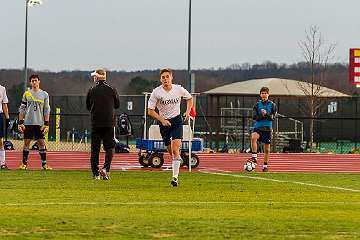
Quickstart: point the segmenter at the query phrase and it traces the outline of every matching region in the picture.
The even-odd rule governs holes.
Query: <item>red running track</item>
[[[360,154],[314,154],[292,153],[279,153],[270,155],[269,168],[271,172],[323,172],[356,173],[360,173]],[[251,154],[214,154],[202,153],[198,155],[200,159],[200,163],[199,167],[193,170],[224,171],[238,172],[243,171],[243,164]],[[90,170],[90,165],[89,158],[90,152],[48,152],[48,164],[56,170]],[[112,165],[112,170],[156,170],[149,168],[143,168],[139,165],[137,153],[129,153],[127,154],[114,154]],[[16,151],[6,151],[7,166],[11,169],[16,169],[20,166],[22,157],[22,152]],[[29,169],[40,169],[41,163],[39,155],[36,151],[31,151],[29,158]],[[169,155],[165,154],[165,163],[162,170],[168,170],[171,164]],[[259,162],[257,170],[261,170],[263,155],[259,154],[258,158]],[[102,152],[100,163],[105,158]]]

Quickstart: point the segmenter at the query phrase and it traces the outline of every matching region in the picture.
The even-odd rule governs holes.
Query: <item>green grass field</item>
[[[203,173],[181,173],[180,185],[177,189],[170,186],[171,172],[112,172],[112,179],[108,181],[93,181],[89,172],[71,171],[55,171],[51,172],[33,171],[0,171],[0,239],[262,239],[360,239],[360,174],[278,174],[274,173],[262,174],[240,174],[218,175]]]

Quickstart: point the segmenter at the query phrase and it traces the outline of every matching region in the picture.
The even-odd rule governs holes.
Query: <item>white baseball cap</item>
[[[106,70],[101,68],[98,68],[100,69],[96,69],[93,73],[92,71],[91,76],[101,76],[106,77]]]

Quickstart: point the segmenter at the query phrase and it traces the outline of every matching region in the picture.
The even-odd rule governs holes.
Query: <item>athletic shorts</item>
[[[43,134],[41,130],[41,126],[37,125],[25,125],[24,138],[25,139],[34,139],[36,140],[41,139],[45,139],[45,135]]]
[[[166,119],[171,123],[171,126],[163,126],[160,122],[159,124],[161,136],[162,136],[165,146],[169,146],[171,142],[171,140],[180,139],[182,139],[183,135],[183,121],[181,115],[179,115],[175,117],[170,119]]]
[[[0,113],[0,138],[4,138],[5,136],[5,134],[4,121],[5,123],[4,118],[4,114],[2,113]]]
[[[252,131],[258,133],[260,137],[258,140],[263,143],[266,144],[271,144],[272,135],[272,131],[264,131],[256,128]]]

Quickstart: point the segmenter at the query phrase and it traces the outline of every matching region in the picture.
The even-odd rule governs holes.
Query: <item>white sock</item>
[[[5,150],[4,149],[0,149],[0,165],[5,165]]]
[[[252,153],[252,157],[253,159],[257,159],[257,153]]]
[[[173,177],[178,178],[180,166],[181,161],[179,160],[181,159],[173,159],[172,164]]]

